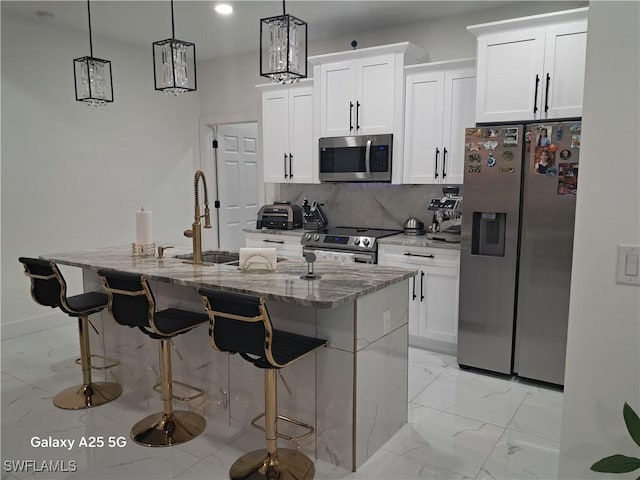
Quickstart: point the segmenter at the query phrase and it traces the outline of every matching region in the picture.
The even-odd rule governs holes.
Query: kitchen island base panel
[[[315,434],[297,444],[284,440],[279,442],[281,447],[300,451],[312,459],[318,458],[355,471],[407,422],[408,316],[407,279],[332,308],[316,308],[274,301],[267,302],[274,327],[302,334],[327,338],[330,345],[289,366],[279,379],[278,410],[315,427]],[[205,389],[204,395],[187,404],[189,410],[205,416],[208,425],[221,423],[241,429],[252,438],[261,439],[263,433],[251,427],[250,420],[264,411],[264,385],[262,372],[236,356],[213,350],[209,345],[207,327],[203,326],[173,338],[177,353],[172,366],[175,379]],[[122,362],[104,374],[105,379],[116,380],[123,385],[124,392],[119,401],[126,403],[132,411],[149,408],[159,400],[152,388],[159,380],[157,350],[144,334],[116,324],[107,311],[91,318],[101,335],[92,337],[91,349],[97,353],[108,352]],[[150,281],[159,308],[173,307],[195,311],[204,311],[202,300],[195,288],[158,281]],[[85,291],[100,289],[99,277],[90,268],[83,268]],[[211,444],[211,452],[223,447],[225,443],[215,444]],[[204,436],[216,440],[215,432],[208,436],[206,427]]]

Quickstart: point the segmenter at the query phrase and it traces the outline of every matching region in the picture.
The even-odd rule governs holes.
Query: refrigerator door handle
[[[439,175],[438,170],[438,161],[440,152],[439,148],[436,147],[435,154],[435,171],[434,178],[438,178]]]
[[[423,285],[424,275],[425,275],[423,270],[422,272],[421,270],[420,292],[420,301],[422,302],[424,299]]]
[[[548,112],[549,108],[548,102],[549,98],[550,74],[549,76],[548,72],[546,75],[546,81],[545,100],[545,113]]]
[[[539,75],[536,74],[535,86],[534,99],[534,106],[533,110],[534,114],[538,111],[537,101],[538,89],[540,80]]]

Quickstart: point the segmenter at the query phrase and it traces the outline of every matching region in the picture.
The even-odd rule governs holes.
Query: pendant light
[[[260,19],[260,75],[269,78],[276,83],[295,83],[301,78],[307,78],[307,23],[291,15],[286,14],[285,0],[283,0],[283,15]]]
[[[177,95],[197,90],[196,79],[195,44],[175,39],[174,8],[174,2],[171,0],[171,22],[172,34],[171,38],[153,43],[154,81],[155,85],[155,89],[170,94]]]
[[[75,88],[76,100],[92,106],[101,106],[113,102],[113,91],[111,65],[110,61],[93,57],[92,33],[91,24],[90,5],[89,0],[87,0],[90,50],[90,56],[83,57],[74,59],[74,66]]]

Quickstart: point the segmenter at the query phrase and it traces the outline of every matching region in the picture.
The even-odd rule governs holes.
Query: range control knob
[[[313,237],[314,241],[318,241],[320,240],[320,236],[319,234],[315,234]]]
[[[370,244],[370,242],[368,238],[363,238],[362,240],[362,244],[366,247],[368,247]]]
[[[312,235],[310,233],[306,233],[308,234],[305,234],[305,240],[311,240]]]
[[[359,238],[355,238],[353,242],[356,246],[360,244],[360,240]]]

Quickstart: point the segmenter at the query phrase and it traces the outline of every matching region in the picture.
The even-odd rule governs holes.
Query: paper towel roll
[[[277,261],[277,252],[276,248],[239,248],[239,268],[243,270],[260,269],[275,270]]]
[[[149,244],[153,243],[152,224],[152,211],[145,211],[143,207],[141,207],[141,210],[136,212],[136,243],[142,245]]]

